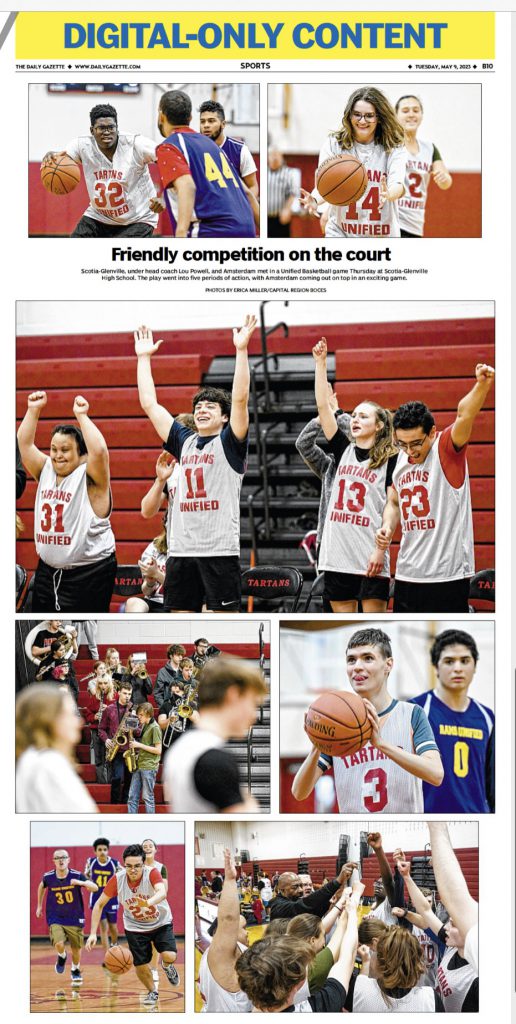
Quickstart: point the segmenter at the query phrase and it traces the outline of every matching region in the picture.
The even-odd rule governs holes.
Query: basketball
[[[130,951],[118,945],[114,945],[105,953],[104,966],[113,974],[123,974],[130,970],[133,965],[133,957]]]
[[[306,716],[305,730],[314,746],[323,753],[334,756],[342,756],[352,754],[359,750],[370,737],[372,730],[364,702],[360,696],[351,692],[327,691],[319,696],[309,708]]]
[[[341,155],[332,157],[322,163],[318,168],[316,174],[316,187],[323,198],[332,205],[345,206],[360,199],[365,193],[368,183],[367,173],[363,164],[351,153],[344,153]]]
[[[59,154],[54,158],[45,160],[41,167],[40,173],[42,183],[47,190],[56,195],[63,195],[72,192],[76,187],[80,180],[81,174],[79,165],[65,153]]]

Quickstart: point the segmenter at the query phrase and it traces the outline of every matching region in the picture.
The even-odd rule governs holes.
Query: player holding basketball
[[[82,892],[83,888],[94,894],[97,890],[96,882],[87,879],[82,873],[70,868],[70,858],[67,850],[59,849],[53,853],[54,869],[45,873],[38,887],[36,917],[41,918],[43,911],[43,903],[46,891],[46,902],[45,913],[50,932],[50,939],[57,953],[55,972],[60,975],[64,974],[67,957],[65,947],[66,939],[70,943],[72,954],[71,981],[73,986],[80,986],[83,982],[81,971],[81,951],[84,942],[83,929],[85,919]]]
[[[417,132],[423,118],[423,107],[420,99],[410,94],[401,97],[396,103],[395,112],[404,131],[405,139],[404,149],[407,157],[405,184],[405,195],[398,200],[398,208],[401,233],[401,237],[422,237],[424,233],[425,208],[428,196],[429,181],[431,177],[439,189],[448,190],[453,184],[452,176],[447,169],[436,146],[432,143],[417,139]]]
[[[352,634],[347,647],[347,673],[353,691],[363,698],[373,730],[369,741],[356,754],[331,757],[313,747],[295,776],[291,791],[296,799],[305,800],[324,773],[333,767],[339,811],[349,813],[419,813],[423,811],[423,781],[435,786],[440,786],[444,775],[441,759],[433,734],[424,711],[416,705],[397,700],[388,693],[387,685],[393,662],[390,638],[382,630],[364,629]]]
[[[48,402],[45,391],[34,391],[28,397],[28,409],[18,431],[18,441],[24,464],[38,484],[35,505],[35,545],[39,559],[35,574],[32,607],[32,611],[50,611],[99,612],[108,611],[116,573],[115,540],[110,523],[112,504],[110,485],[109,454],[104,437],[89,416],[89,403],[80,395],[74,399],[73,412],[80,427],[61,423],[53,428],[49,456],[38,449],[34,441],[40,414]]]
[[[192,113],[191,99],[183,92],[174,90],[161,95],[158,116],[158,128],[165,141],[155,150],[170,217],[175,227],[175,237],[255,237],[253,210],[238,177],[224,153],[215,142],[190,128]]]
[[[117,110],[109,104],[99,104],[90,110],[90,135],[76,138],[70,141],[62,153],[50,152],[43,157],[42,167],[65,153],[82,166],[90,202],[88,207],[76,226],[71,237],[144,237],[152,235],[157,225],[159,212],[164,209],[163,202],[158,198],[150,174],[148,164],[156,161],[156,142],[139,134],[119,134]]]
[[[392,477],[398,456],[392,442],[392,422],[389,412],[373,402],[363,401],[356,406],[350,417],[351,441],[338,427],[331,401],[327,378],[327,341],[323,337],[312,349],[315,365],[315,394],[321,427],[329,443],[329,452],[334,456],[337,466],[328,503],[319,554],[318,568],[325,573],[324,598],[329,601],[334,612],[356,612],[360,600],[363,612],[375,614],[386,611],[389,596],[390,564],[387,550],[376,547],[375,533],[392,487]],[[374,575],[369,575],[369,563],[374,565]]]
[[[97,891],[90,895],[90,908],[93,909],[108,881],[120,868],[118,860],[110,856],[109,851],[110,844],[108,839],[100,837],[92,844],[96,855],[88,858],[84,871],[85,877],[96,883]],[[118,940],[117,920],[118,908],[118,899],[114,898],[106,904],[103,909],[100,921],[100,937],[103,948],[107,950],[110,944],[116,944]]]
[[[174,962],[177,957],[176,943],[172,928],[172,913],[166,898],[166,888],[158,868],[149,868],[145,866],[146,855],[141,844],[132,844],[123,851],[124,868],[109,880],[92,913],[90,934],[86,943],[86,950],[89,951],[95,947],[97,940],[97,931],[104,906],[116,896],[123,908],[124,929],[138,978],[148,993],[143,1002],[146,1006],[156,1006],[159,996],[155,989],[150,965],[154,949],[161,953],[163,970],[172,985],[177,986],[180,980]]]
[[[400,237],[398,201],[404,194],[406,154],[403,148],[403,131],[390,104],[381,91],[371,87],[364,87],[354,91],[346,104],[340,129],[330,134],[319,155],[319,168],[327,159],[350,152],[362,163],[366,171],[369,184],[362,198],[345,206],[328,205],[315,187],[310,194],[301,188],[301,205],[313,216],[321,217],[321,224],[327,237],[340,237],[349,235],[395,237]]]
[[[454,812],[490,813],[495,810],[495,779],[494,713],[469,695],[469,689],[473,682],[479,656],[475,640],[470,634],[461,630],[449,629],[435,637],[430,653],[431,661],[436,673],[436,684],[433,690],[414,698],[412,702],[422,707],[429,719],[445,768],[446,783],[438,790],[424,783],[423,788],[425,813]]]
[[[164,590],[164,610],[176,612],[200,612],[205,601],[208,611],[239,612],[241,589],[240,564],[240,492],[247,459],[249,416],[248,410],[249,382],[248,346],[256,325],[256,317],[248,314],[242,327],[233,331],[233,342],[236,352],[232,394],[216,388],[203,388],[194,396],[193,405],[196,432],[178,424],[170,412],[158,403],[151,368],[151,357],[157,353],[162,341],[153,342],[152,332],[145,326],[135,332],[135,349],[138,360],[138,391],[141,406],[164,442],[164,447],[181,464],[172,513],[172,524]]]
[[[401,453],[393,475],[393,484],[376,537],[379,547],[388,548],[400,520],[402,533],[395,574],[394,612],[467,612],[470,580],[474,573],[474,536],[467,459],[467,448],[477,415],[483,407],[494,380],[494,368],[484,363],[476,365],[474,386],[459,402],[455,422],[439,433],[436,429],[434,419],[429,409],[422,402],[410,402],[399,407],[394,416],[395,441]]]

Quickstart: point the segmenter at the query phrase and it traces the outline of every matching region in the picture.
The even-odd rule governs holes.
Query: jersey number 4
[[[231,181],[234,187],[238,189],[240,187],[236,179],[224,154],[220,152],[222,171],[217,165],[210,153],[204,153],[205,174],[208,181],[215,182],[221,188],[227,188],[227,181]]]
[[[381,212],[379,202],[379,198],[380,194],[378,186],[371,186],[365,197],[360,204],[360,210],[366,210],[369,214],[368,220],[372,221],[381,221]],[[358,220],[357,202],[353,202],[347,207],[346,220]]]
[[[58,504],[53,507],[48,503],[44,503],[41,508],[42,517],[41,520],[41,527],[42,532],[50,532],[52,529],[54,533],[64,533],[63,518],[64,504]]]

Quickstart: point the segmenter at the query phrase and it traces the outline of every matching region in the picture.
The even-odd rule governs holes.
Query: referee
[[[282,154],[276,147],[270,147],[268,151],[268,176],[267,180],[268,222],[268,237],[290,237],[291,229],[292,207],[296,194],[296,189],[293,170],[286,165]]]

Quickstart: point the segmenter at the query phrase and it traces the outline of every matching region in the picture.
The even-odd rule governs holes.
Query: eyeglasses
[[[56,861],[68,860],[71,859],[67,856],[63,856],[61,857],[54,857],[53,860]]]
[[[422,449],[422,447],[427,439],[427,435],[423,438],[407,443],[396,440],[394,441],[395,447],[404,452],[411,451],[418,451]]]
[[[367,122],[372,122],[377,120],[377,113],[361,113],[357,111],[353,111],[351,114],[352,119],[358,121],[364,120]]]

